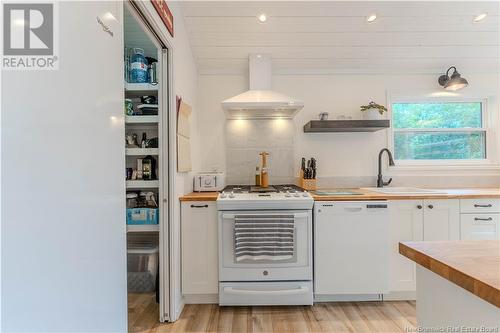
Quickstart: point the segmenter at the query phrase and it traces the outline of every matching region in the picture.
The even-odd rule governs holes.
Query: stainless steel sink
[[[364,190],[368,190],[374,192],[385,194],[404,194],[409,195],[430,194],[444,194],[446,193],[438,190],[426,189],[411,187],[386,187],[380,188],[374,187],[372,188],[363,188]]]

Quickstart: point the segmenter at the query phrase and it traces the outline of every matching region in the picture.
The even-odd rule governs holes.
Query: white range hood
[[[253,54],[249,56],[249,68],[250,90],[223,101],[222,107],[226,113],[228,119],[261,119],[284,118],[293,118],[298,111],[303,108],[304,104],[300,101],[283,94],[271,90],[271,57],[267,55]]]

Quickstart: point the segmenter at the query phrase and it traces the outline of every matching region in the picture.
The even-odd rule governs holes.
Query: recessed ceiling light
[[[369,15],[366,19],[366,20],[368,23],[372,23],[377,19],[377,15],[376,14],[373,14]]]
[[[482,13],[478,15],[473,18],[473,22],[479,22],[486,18],[486,16],[489,14],[485,13]]]
[[[258,17],[259,22],[263,23],[267,21],[267,17],[265,13],[261,13]]]

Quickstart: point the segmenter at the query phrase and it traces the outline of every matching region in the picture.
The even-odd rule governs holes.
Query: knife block
[[[316,190],[317,188],[317,180],[315,179],[304,179],[303,176],[303,171],[301,171],[298,183],[298,186],[306,190]]]

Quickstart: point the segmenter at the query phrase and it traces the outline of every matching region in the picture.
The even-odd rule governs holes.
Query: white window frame
[[[490,128],[491,128],[491,118],[488,112],[489,101],[489,97],[465,97],[461,96],[453,97],[440,97],[414,96],[410,97],[402,95],[393,95],[387,94],[387,103],[391,125],[387,132],[388,134],[388,146],[390,150],[394,152],[394,138],[395,132],[462,132],[485,132],[485,139],[486,159],[471,159],[467,160],[461,159],[431,160],[433,159],[423,160],[395,160],[396,166],[390,168],[396,170],[424,169],[441,169],[445,167],[456,169],[465,168],[476,168],[480,169],[495,166],[496,156],[496,149]],[[393,103],[445,103],[447,102],[451,103],[470,102],[480,102],[482,106],[482,128],[472,128],[446,129],[442,128],[432,129],[422,129],[400,130],[394,129],[393,124],[393,116],[392,107]]]

